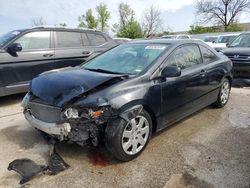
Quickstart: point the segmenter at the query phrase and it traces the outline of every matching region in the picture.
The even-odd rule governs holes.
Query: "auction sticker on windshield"
[[[159,50],[163,50],[167,47],[165,46],[164,46],[158,45],[160,46],[153,45],[155,46],[146,46],[145,49],[152,49]]]

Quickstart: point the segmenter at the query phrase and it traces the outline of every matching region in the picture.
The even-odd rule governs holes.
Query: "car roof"
[[[166,39],[162,38],[160,39],[146,39],[138,40],[130,42],[128,43],[133,44],[157,44],[155,43],[160,44],[180,44],[184,43],[182,44],[189,43],[205,43],[200,40],[192,39]]]
[[[84,32],[82,31],[102,33],[101,31],[93,29],[83,28],[71,28],[63,27],[59,27],[51,26],[53,27],[47,26],[37,26],[35,27],[30,28],[15,30],[18,31],[25,32],[29,31],[44,30],[48,30],[63,31],[69,31]]]

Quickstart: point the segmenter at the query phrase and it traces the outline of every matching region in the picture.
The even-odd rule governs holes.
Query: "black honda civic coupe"
[[[232,79],[232,63],[226,56],[218,53],[201,41],[191,40],[177,40],[156,39],[150,40],[136,41],[120,45],[90,60],[82,66],[71,68],[66,68],[45,72],[32,80],[30,92],[23,98],[24,115],[32,126],[59,141],[65,141],[69,143],[76,143],[83,146],[89,144],[96,146],[101,142],[105,142],[108,151],[116,158],[122,161],[129,161],[138,156],[145,148],[149,141],[152,134],[207,106],[212,104],[217,107],[223,107],[228,102]]]

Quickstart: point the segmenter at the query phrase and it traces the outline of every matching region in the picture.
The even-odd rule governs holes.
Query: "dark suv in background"
[[[24,92],[28,90],[29,86],[30,80],[42,72],[54,69],[71,66],[76,66],[97,55],[113,47],[118,45],[114,40],[107,35],[99,31],[93,30],[71,29],[61,28],[37,27],[36,28],[19,30],[12,31],[0,37],[0,96],[3,96],[11,94]]]
[[[248,33],[244,33],[235,38],[228,46],[229,48],[226,49],[222,51],[222,53],[232,60],[233,64],[234,74],[234,85],[237,86],[250,86],[250,32]]]

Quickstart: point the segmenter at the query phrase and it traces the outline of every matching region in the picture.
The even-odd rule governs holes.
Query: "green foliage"
[[[174,35],[176,33],[169,31],[162,31],[164,32],[160,34],[161,36],[166,35]]]
[[[220,32],[220,29],[219,28],[214,26],[210,27],[196,26],[192,25],[190,26],[191,30],[189,30],[189,34],[198,34],[207,33]]]
[[[96,10],[98,14],[98,22],[100,23],[100,27],[102,32],[108,27],[108,23],[107,23],[110,18],[111,18],[111,14],[110,13],[107,9],[107,7],[104,3],[100,3],[96,8]]]
[[[120,28],[120,29],[117,34],[118,37],[130,38],[133,39],[137,38],[141,38],[143,37],[143,33],[141,29],[141,27],[139,23],[137,21],[133,20],[134,21],[131,21],[126,24],[126,28]]]
[[[120,3],[119,8],[119,12],[120,20],[119,24],[115,24],[113,27],[118,37],[130,38],[134,39],[135,38],[139,38],[143,37],[143,33],[140,25],[139,22],[134,19],[134,11],[128,4],[124,3]]]
[[[92,29],[96,29],[98,24],[98,23],[97,19],[93,16],[91,8],[90,10],[89,8],[85,15],[80,16],[78,19],[80,23],[79,23],[78,27],[81,28],[88,27],[86,28]]]
[[[226,30],[224,30],[224,26],[215,26],[209,27],[197,26],[191,25],[190,27],[189,34],[199,34],[206,33],[223,32],[231,32],[242,31],[242,27],[241,27],[237,24],[232,24],[228,26],[227,25]]]
[[[243,31],[243,29],[240,25],[236,24],[232,24],[226,27],[226,32],[232,32]]]

